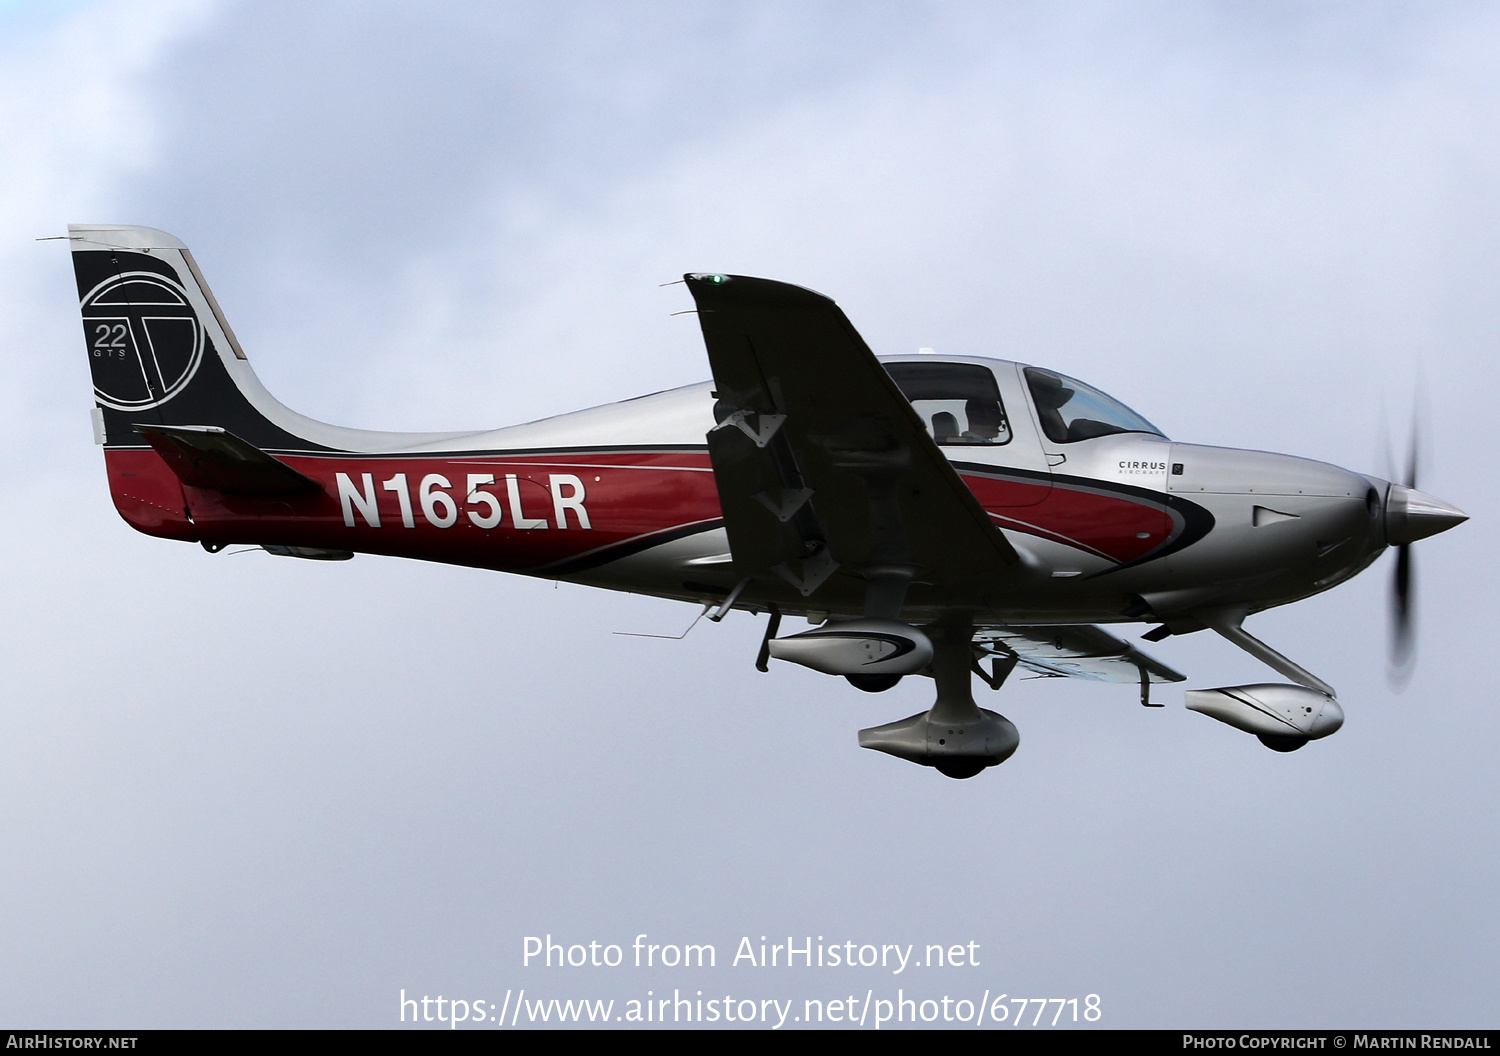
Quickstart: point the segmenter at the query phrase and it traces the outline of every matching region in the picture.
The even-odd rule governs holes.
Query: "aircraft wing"
[[[804,288],[763,279],[720,275],[689,275],[684,278],[695,299],[715,384],[717,426],[707,437],[736,574],[742,579],[774,569],[809,595],[839,566],[861,575],[903,565],[942,594],[944,585],[999,589],[1019,557],[932,440],[914,410],[834,301]]]
[[[1154,683],[1186,681],[1185,676],[1137,649],[1129,643],[1095,626],[1051,626],[978,628],[974,639],[976,647],[1002,658],[1014,653],[1022,667],[1045,676],[1076,677],[1097,681],[1120,683],[1140,683],[1143,673]]]

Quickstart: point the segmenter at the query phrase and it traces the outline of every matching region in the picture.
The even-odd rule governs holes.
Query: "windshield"
[[[1054,372],[1028,367],[1024,372],[1045,435],[1054,443],[1069,443],[1111,434],[1138,432],[1165,437],[1156,427],[1121,403],[1098,390],[1066,376]]]
[[[920,416],[935,441],[941,445],[1001,445],[1010,442],[1011,432],[994,376],[989,368],[975,364],[935,362],[884,363],[887,371]]]

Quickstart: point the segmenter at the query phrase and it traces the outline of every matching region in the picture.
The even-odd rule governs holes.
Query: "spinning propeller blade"
[[[1391,584],[1390,607],[1390,646],[1388,676],[1393,688],[1404,691],[1414,669],[1415,641],[1413,561],[1410,541],[1396,544],[1396,561]],[[1420,414],[1414,407],[1403,486],[1416,491],[1419,458]]]
[[[1391,648],[1389,672],[1392,685],[1399,690],[1409,681],[1415,655],[1415,572],[1410,548],[1412,543],[1447,530],[1468,519],[1466,514],[1452,505],[1416,489],[1420,452],[1420,437],[1424,416],[1414,412],[1404,483],[1390,483],[1385,500],[1384,524],[1387,543],[1397,550],[1391,597]]]

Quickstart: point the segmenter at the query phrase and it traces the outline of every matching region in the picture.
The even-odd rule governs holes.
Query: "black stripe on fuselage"
[[[580,573],[668,543],[723,527],[722,517],[663,530],[609,545],[576,557],[528,570],[528,574],[555,576],[562,576]]]

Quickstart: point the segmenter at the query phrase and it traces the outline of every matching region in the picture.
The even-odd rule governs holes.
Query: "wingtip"
[[[685,273],[683,280],[695,295],[719,293],[724,296],[732,295],[737,301],[785,304],[808,303],[833,304],[833,299],[807,287],[770,279],[716,272]]]

